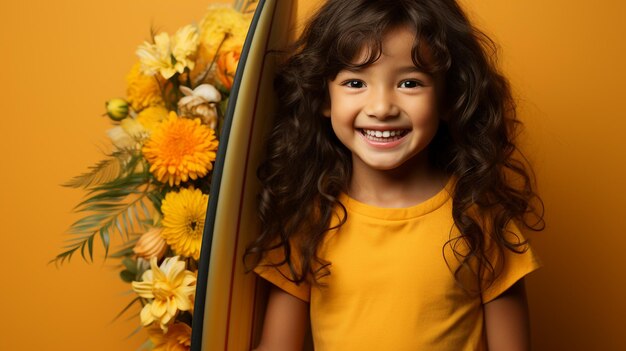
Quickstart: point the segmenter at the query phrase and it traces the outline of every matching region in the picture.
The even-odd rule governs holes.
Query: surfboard
[[[256,345],[260,337],[267,287],[254,273],[245,273],[242,258],[246,247],[260,231],[256,211],[256,197],[259,187],[256,172],[264,147],[264,139],[270,129],[275,98],[272,86],[276,65],[276,55],[271,54],[271,50],[282,49],[294,35],[297,19],[296,8],[299,1],[289,0],[261,0],[258,4],[242,52],[225,117],[214,169],[202,243],[193,316],[191,350],[216,351],[247,351]]]

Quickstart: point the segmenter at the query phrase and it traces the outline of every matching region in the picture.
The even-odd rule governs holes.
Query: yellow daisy
[[[196,279],[194,273],[185,269],[185,263],[176,256],[166,258],[159,267],[154,256],[150,261],[150,269],[143,273],[142,277],[142,281],[136,281],[132,282],[132,288],[142,298],[149,299],[149,303],[144,306],[140,313],[141,322],[145,326],[157,321],[162,329],[167,329],[167,324],[171,322],[178,311],[186,311],[192,308]]]
[[[135,63],[126,78],[127,82],[127,98],[132,107],[135,111],[140,111],[146,107],[164,104],[159,84],[156,77],[146,75],[141,72],[140,63]]]
[[[166,333],[161,330],[156,328],[152,328],[148,330],[149,337],[154,345],[153,351],[186,351],[190,350],[191,338],[191,327],[184,323],[175,323],[169,327]]]
[[[162,226],[163,228],[161,235],[176,253],[187,257],[191,257],[197,260],[199,259],[202,237],[208,201],[208,195],[202,193],[200,190],[192,188],[183,188],[178,192],[170,192],[166,194],[165,198],[162,202],[161,209],[163,216]]]
[[[177,117],[176,113],[171,111],[168,119],[159,125],[145,144],[142,150],[144,156],[151,166],[150,171],[158,181],[172,185],[179,185],[183,182],[205,176],[213,168],[212,163],[215,159],[218,143],[213,130],[201,123],[199,119],[189,119]]]

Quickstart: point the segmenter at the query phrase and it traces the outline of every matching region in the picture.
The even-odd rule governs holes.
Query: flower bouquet
[[[112,151],[85,173],[71,179],[65,186],[87,190],[85,198],[75,209],[83,217],[70,226],[68,243],[52,262],[60,264],[71,260],[74,254],[80,253],[84,260],[93,261],[94,241],[99,240],[103,246],[105,258],[119,259],[122,280],[131,284],[135,296],[119,315],[135,304],[141,304],[140,321],[151,339],[145,345],[156,350],[189,350],[197,269],[213,166],[220,137],[221,126],[242,47],[256,3],[256,0],[237,0],[233,7],[211,6],[198,25],[187,25],[172,35],[165,33],[151,33],[152,40],[139,45],[136,53],[139,59],[127,75],[127,93],[125,98],[115,98],[106,102],[106,113],[114,125],[107,133],[112,143]],[[113,241],[119,241],[119,247],[110,251]]]

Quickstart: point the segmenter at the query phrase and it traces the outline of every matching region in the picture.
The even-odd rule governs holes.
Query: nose
[[[374,90],[369,94],[364,111],[369,117],[375,118],[383,120],[395,117],[399,114],[399,108],[395,102],[393,97],[393,93],[384,88]]]

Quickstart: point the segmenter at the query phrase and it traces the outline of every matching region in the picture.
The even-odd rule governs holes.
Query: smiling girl
[[[267,156],[258,173],[262,184],[259,207],[263,231],[246,252],[256,273],[272,284],[259,351],[301,350],[306,329],[310,322],[315,350],[529,350],[529,324],[523,277],[539,267],[539,262],[518,228],[542,229],[541,215],[531,205],[536,197],[526,165],[514,159],[517,149],[514,143],[516,121],[514,104],[506,78],[499,74],[488,52],[494,43],[471,25],[455,0],[329,0],[313,17],[298,42],[298,50],[285,62],[275,81],[280,105],[275,126],[269,138]]]

